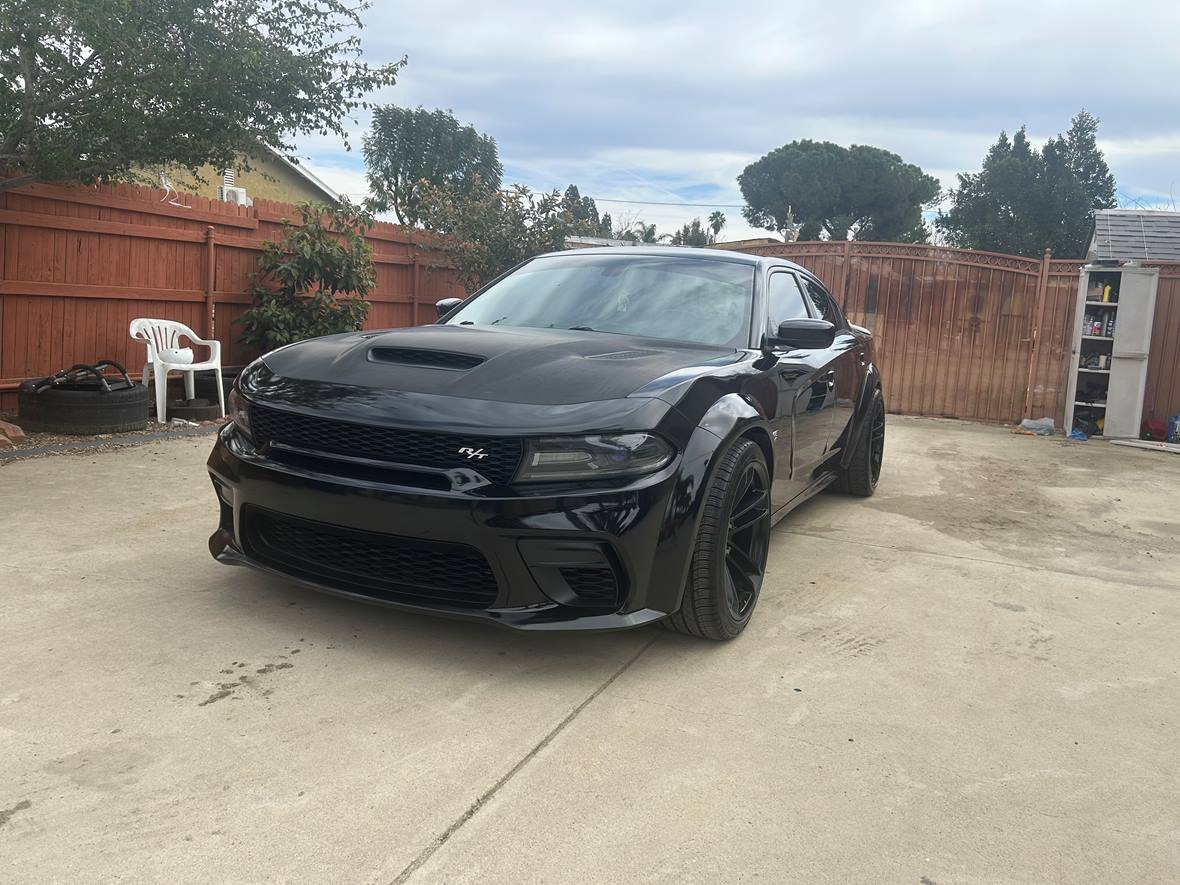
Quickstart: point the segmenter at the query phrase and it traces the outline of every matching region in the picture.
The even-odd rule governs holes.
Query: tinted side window
[[[768,335],[777,335],[778,326],[786,320],[809,316],[798,282],[794,274],[786,272],[777,272],[770,276],[768,293],[769,309]]]
[[[818,315],[839,327],[843,325],[842,317],[832,298],[825,289],[813,280],[804,279],[804,284]]]

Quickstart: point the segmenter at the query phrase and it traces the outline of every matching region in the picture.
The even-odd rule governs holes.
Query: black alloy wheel
[[[750,439],[742,438],[735,441],[721,457],[706,499],[680,609],[662,623],[671,630],[713,640],[731,640],[745,629],[758,601],[765,574],[770,534],[770,480],[766,459],[760,447]]]
[[[885,410],[883,401],[878,399],[875,405],[870,430],[870,438],[869,449],[871,482],[874,487],[878,484],[880,476],[883,459],[885,435]]]
[[[769,481],[765,465],[752,458],[746,465],[736,485],[735,503],[731,509],[727,529],[724,578],[726,599],[730,614],[734,621],[744,619],[753,608],[760,590],[764,575],[769,543],[770,523],[768,518],[770,509]]]
[[[879,482],[883,461],[885,437],[886,411],[883,398],[879,389],[874,394],[863,419],[868,424],[851,454],[848,463],[839,473],[839,486],[842,491],[856,496],[867,497],[873,495]]]

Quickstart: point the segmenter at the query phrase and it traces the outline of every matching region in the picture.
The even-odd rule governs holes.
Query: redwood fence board
[[[204,337],[217,337],[223,343],[223,362],[228,366],[243,365],[256,355],[239,341],[239,321],[250,300],[250,279],[264,241],[282,236],[283,219],[298,220],[298,207],[263,199],[246,208],[192,195],[124,185],[77,188],[34,183],[0,194],[0,410],[15,410],[15,389],[24,378],[47,375],[73,363],[113,358],[134,373],[141,371],[146,349],[127,335],[131,318],[147,316],[179,320]],[[431,249],[432,238],[420,231],[379,222],[366,237],[374,251],[377,281],[366,328],[398,327],[433,320],[435,300],[464,293],[440,252]]]

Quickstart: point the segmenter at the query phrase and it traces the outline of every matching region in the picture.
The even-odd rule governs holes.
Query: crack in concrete
[[[1147,589],[1177,589],[1172,584],[1157,582],[1139,582],[1115,576],[1098,575],[1092,572],[1067,570],[1009,560],[997,559],[934,551],[917,548],[876,543],[853,537],[844,536],[836,532],[810,532],[780,525],[774,528],[773,533],[789,534],[818,539],[862,546],[905,554],[913,554],[1028,570],[1070,577],[1096,579],[1103,582]]]
[[[390,884],[403,885],[460,829],[469,821],[511,780],[544,749],[596,699],[640,658],[659,638],[658,632],[555,726],[501,777],[495,784],[482,794],[454,821],[416,856]]]

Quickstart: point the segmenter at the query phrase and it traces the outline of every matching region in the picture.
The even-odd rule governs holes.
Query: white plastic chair
[[[155,380],[156,413],[158,422],[166,423],[167,379],[169,371],[183,372],[186,398],[190,400],[195,397],[195,371],[215,371],[217,392],[221,415],[225,415],[224,395],[220,357],[220,341],[200,339],[189,327],[179,322],[159,319],[138,318],[131,321],[129,330],[131,338],[145,342],[147,349],[147,359],[143,368],[142,383],[147,388],[150,369]],[[209,358],[201,362],[180,363],[161,360],[161,354],[170,349],[179,348],[182,336],[192,343],[210,348]]]

